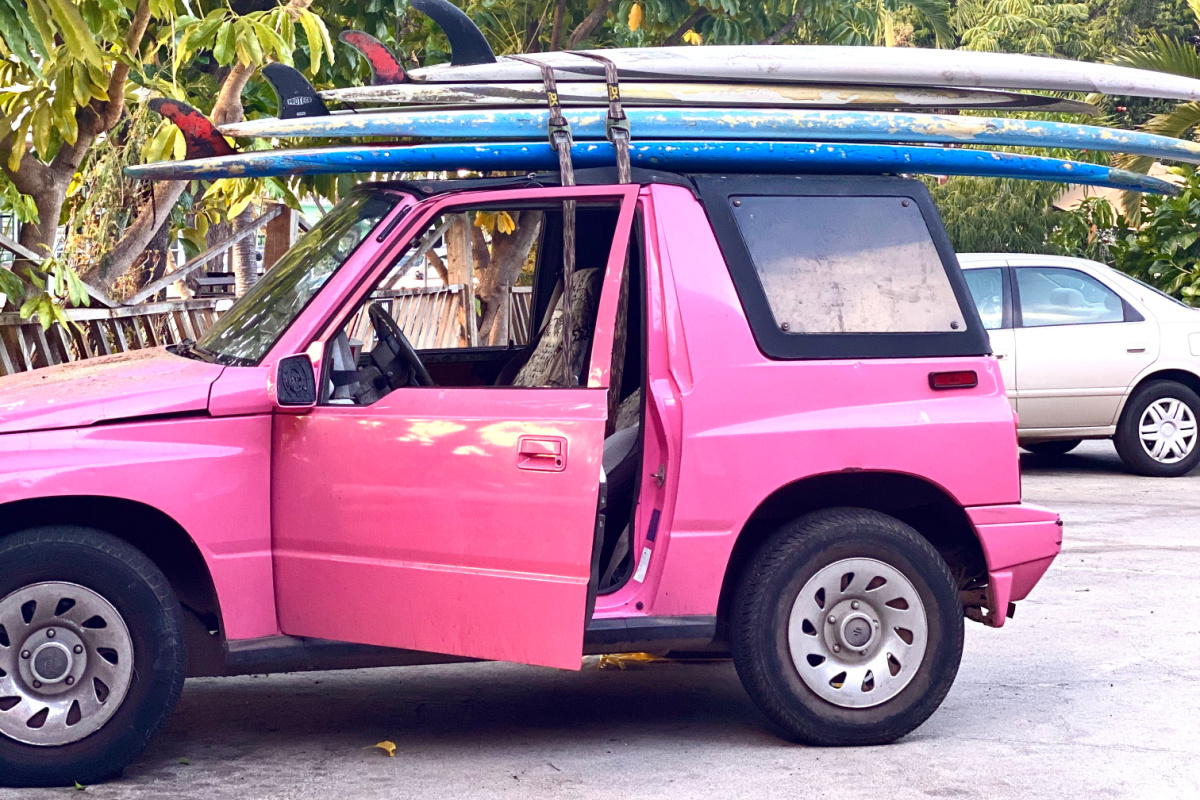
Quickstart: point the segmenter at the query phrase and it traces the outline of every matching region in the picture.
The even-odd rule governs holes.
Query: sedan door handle
[[[519,438],[518,443],[517,466],[521,470],[560,472],[564,470],[566,463],[567,441],[562,437],[540,437],[524,436]]]
[[[1127,347],[1127,353],[1134,354],[1138,354],[1145,353],[1147,349],[1144,345],[1139,347],[1135,346]]]

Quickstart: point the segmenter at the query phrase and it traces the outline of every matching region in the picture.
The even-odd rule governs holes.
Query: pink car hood
[[[210,386],[225,367],[170,354],[165,349],[157,348],[86,360],[0,378],[0,434],[85,426],[108,420],[207,410]]]

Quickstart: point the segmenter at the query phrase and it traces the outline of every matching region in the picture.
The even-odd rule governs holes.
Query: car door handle
[[[560,472],[564,470],[566,465],[567,443],[566,439],[562,437],[541,437],[523,436],[518,439],[517,466],[521,470]]]
[[[1135,347],[1132,346],[1127,348],[1127,353],[1134,354],[1138,354],[1145,353],[1147,349],[1145,346]]]

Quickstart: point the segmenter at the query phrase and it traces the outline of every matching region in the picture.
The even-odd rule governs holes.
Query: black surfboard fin
[[[186,145],[186,160],[233,155],[238,152],[202,113],[189,105],[180,101],[162,97],[148,100],[148,107],[171,122],[183,133]]]
[[[407,81],[405,72],[397,57],[388,47],[371,35],[357,30],[346,30],[339,35],[339,40],[349,45],[365,57],[372,70],[372,85],[388,85],[401,84]]]
[[[460,66],[495,63],[497,59],[482,32],[466,14],[447,0],[411,0],[410,5],[431,18],[441,27],[449,39],[451,50],[451,65]]]
[[[281,63],[273,62],[262,67],[262,74],[271,84],[279,99],[279,118],[284,119],[325,116],[329,115],[329,111],[311,84],[298,70]]]

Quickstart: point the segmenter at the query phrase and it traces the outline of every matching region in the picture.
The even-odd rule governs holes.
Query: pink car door
[[[449,208],[537,199],[608,197],[622,204],[607,264],[586,388],[437,387],[397,389],[370,406],[320,406],[303,415],[277,415],[273,443],[273,542],[279,627],[286,634],[576,669],[580,666],[607,406],[607,388],[620,275],[628,243],[637,187],[606,187],[468,193],[448,198],[417,212],[426,220]]]

